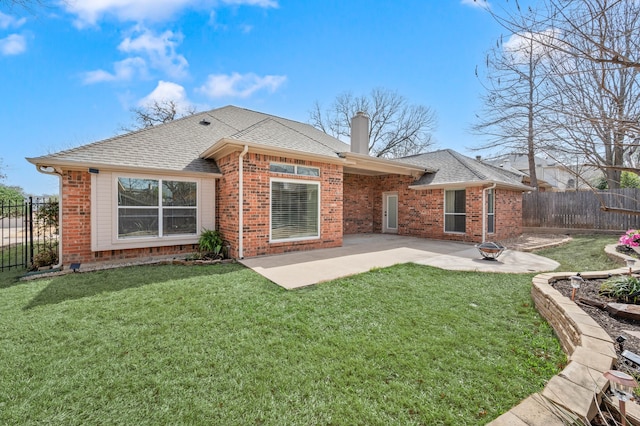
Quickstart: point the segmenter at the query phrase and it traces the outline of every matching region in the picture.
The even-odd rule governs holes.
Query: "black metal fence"
[[[0,271],[8,270],[12,268],[34,269],[44,266],[58,264],[58,239],[59,235],[58,200],[53,198],[36,198],[30,197],[24,200],[0,200]]]

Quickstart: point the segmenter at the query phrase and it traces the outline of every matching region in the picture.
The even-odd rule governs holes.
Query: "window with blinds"
[[[462,190],[445,190],[445,232],[449,232],[464,233],[466,230],[466,192],[463,188]]]
[[[319,238],[320,234],[319,218],[320,214],[320,182],[312,182],[272,179],[271,184],[271,241]]]

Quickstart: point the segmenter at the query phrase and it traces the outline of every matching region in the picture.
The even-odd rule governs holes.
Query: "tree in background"
[[[509,3],[515,6],[515,11],[497,11],[486,7],[496,20],[512,33],[540,42],[547,48],[552,59],[549,63],[549,92],[553,99],[554,110],[545,117],[546,121],[554,124],[555,144],[563,154],[570,158],[582,158],[587,164],[601,169],[607,178],[609,188],[619,188],[622,170],[637,171],[640,110],[639,78],[640,66],[640,2],[621,0],[542,0],[544,15],[534,15],[521,10],[517,1]],[[550,36],[543,38],[539,37],[543,31]]]
[[[610,189],[621,188],[622,168],[632,166],[629,162],[636,154],[638,147],[636,142],[640,117],[640,68],[603,61],[595,61],[592,57],[607,57],[606,49],[614,49],[626,57],[638,55],[636,39],[640,37],[640,8],[636,2],[609,2],[603,0],[592,2],[601,8],[587,12],[579,10],[572,10],[573,21],[582,20],[581,31],[566,37],[566,41],[576,53],[570,55],[562,51],[552,63],[553,83],[555,90],[554,104],[558,107],[558,137],[567,142],[562,145],[563,151],[571,156],[581,155],[587,162],[599,168],[606,177]],[[579,52],[585,52],[600,48],[601,52],[590,52],[591,57],[585,57]]]
[[[351,135],[351,118],[355,116],[357,112],[365,112],[370,118],[369,141],[369,151],[373,156],[394,158],[421,153],[434,144],[432,133],[437,125],[437,117],[435,112],[427,106],[410,104],[406,98],[394,91],[380,88],[376,88],[371,91],[369,95],[355,96],[349,91],[338,95],[329,108],[323,110],[317,101],[310,115],[310,124],[328,134],[340,139],[349,139]]]
[[[147,105],[131,109],[133,117],[133,125],[124,127],[121,129],[129,132],[142,129],[169,122],[182,117],[195,114],[197,110],[191,106],[181,108],[175,100],[168,99],[163,100],[155,100]]]
[[[501,42],[487,54],[486,69],[483,85],[485,93],[482,97],[483,109],[476,117],[476,122],[472,127],[473,133],[489,137],[488,142],[473,148],[478,150],[499,149],[502,154],[526,155],[528,161],[528,167],[531,186],[538,190],[538,181],[536,173],[536,154],[545,150],[550,142],[551,131],[547,120],[551,105],[546,87],[548,77],[545,62],[549,60],[548,50],[544,45],[544,39],[550,36],[545,32],[540,32],[535,36],[514,34],[505,42]]]
[[[0,183],[0,219],[8,217],[14,217],[22,215],[25,196],[24,191],[19,186],[7,186]]]

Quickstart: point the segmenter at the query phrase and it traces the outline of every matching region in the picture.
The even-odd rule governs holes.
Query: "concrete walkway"
[[[239,262],[286,289],[293,289],[369,271],[373,268],[388,267],[396,264],[412,262],[417,264],[428,265],[451,270],[508,273],[529,273],[551,271],[560,266],[557,262],[534,254],[510,250],[505,250],[497,261],[484,260],[472,244],[384,234],[345,235],[342,247],[244,259]]]

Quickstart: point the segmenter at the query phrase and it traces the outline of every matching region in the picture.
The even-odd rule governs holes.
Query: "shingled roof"
[[[44,156],[26,159],[34,164],[48,166],[130,168],[175,172],[202,173],[220,173],[217,165],[213,159],[202,158],[204,152],[221,139],[234,140],[241,142],[251,142],[268,147],[279,148],[330,157],[334,159],[338,158],[338,152],[349,151],[349,146],[310,125],[234,106],[227,106],[221,108],[192,115],[159,125]]]
[[[496,183],[498,186],[526,190],[531,188],[521,183],[521,176],[472,158],[468,157],[449,149],[435,151],[402,158],[397,160],[420,166],[429,167],[436,171],[426,173],[411,185],[412,188],[433,187],[451,187],[456,185],[467,186],[471,183],[484,184]]]

